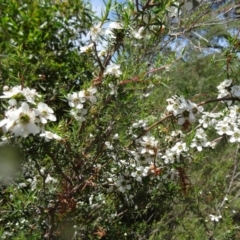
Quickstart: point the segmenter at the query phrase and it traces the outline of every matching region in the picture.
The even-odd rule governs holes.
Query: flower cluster
[[[102,25],[103,24],[99,23],[95,25],[90,28],[90,30],[88,34],[94,42],[98,40],[100,36],[100,35],[104,33],[104,29],[101,27]]]
[[[162,156],[162,160],[163,158],[165,164],[171,164],[175,162],[175,161],[179,162],[181,157],[183,153],[186,153],[189,149],[185,143],[181,141],[179,141],[172,147],[166,150],[164,155]]]
[[[158,141],[152,136],[148,136],[146,135],[141,138],[142,139],[136,140],[136,143],[140,146],[137,148],[139,153],[142,155],[147,155],[152,156],[156,155],[157,151],[158,147],[157,149]]]
[[[7,98],[9,106],[5,112],[5,118],[0,121],[0,125],[5,133],[9,133],[17,138],[19,136],[24,138],[31,134],[35,135],[41,132],[40,136],[44,135],[45,139],[49,139],[47,134],[45,135],[45,125],[50,121],[56,121],[56,116],[55,118],[54,111],[48,105],[42,102],[36,103],[36,102],[41,96],[37,93],[35,89],[23,88],[19,86],[12,87],[10,90],[8,86],[5,86],[4,89],[3,96],[0,96],[0,98]],[[50,139],[54,138],[55,139],[60,140],[61,138],[54,133]]]
[[[219,98],[230,97],[240,98],[240,86],[236,85],[234,85],[232,80],[230,79],[225,79],[217,88],[219,92],[218,97]],[[232,101],[226,101],[227,104],[230,105],[232,104]]]
[[[145,135],[140,138],[135,140],[135,148],[131,150],[130,149],[126,151],[127,159],[118,159],[115,154],[111,154],[114,160],[116,168],[112,168],[112,172],[109,173],[108,182],[110,185],[109,191],[113,191],[115,187],[119,192],[128,193],[133,187],[134,182],[142,183],[143,178],[150,176],[154,174],[158,171],[160,172],[160,168],[156,166],[156,161],[160,160],[161,155],[158,151],[158,142],[153,136]],[[108,142],[106,145],[108,150],[114,151],[113,146]],[[118,175],[115,171],[120,168],[122,173]]]
[[[67,95],[69,106],[73,108],[70,113],[76,120],[81,122],[85,121],[85,116],[87,115],[89,107],[89,103],[91,107],[91,105],[96,103],[97,101],[97,99],[95,95],[97,92],[97,88],[95,87],[91,87],[86,90],[80,90],[82,91],[72,93]]]
[[[110,39],[115,38],[116,38],[114,33],[114,29],[123,29],[123,27],[120,23],[114,22],[113,22],[109,24],[108,28],[104,28],[102,27],[102,23],[99,23],[95,25],[92,27],[91,28],[88,34],[88,35],[91,39],[93,42],[97,42],[100,38],[102,36],[109,37]]]
[[[215,215],[209,214],[209,216],[212,222],[219,222],[222,218],[222,216],[220,215]]]
[[[91,52],[94,46],[94,45],[95,44],[91,43],[88,45],[84,46],[80,48],[80,53],[87,53]]]
[[[231,88],[232,84],[232,80],[226,79],[226,80],[221,83],[221,84],[217,86],[217,88],[219,92],[218,98],[222,98],[227,96],[229,95],[229,91]]]
[[[140,120],[137,122],[133,123],[131,127],[129,127],[129,129],[128,134],[132,136],[131,137],[135,139],[136,137],[137,139],[138,134],[141,132],[138,132],[146,129],[147,129],[148,125],[148,121],[144,120]]]
[[[131,188],[131,182],[125,178],[126,177],[120,175],[114,182],[115,185],[119,191],[123,193],[127,191],[131,190],[132,186]],[[109,177],[109,181],[111,182],[111,180]]]
[[[186,160],[192,160],[189,153],[190,149],[195,149],[200,152],[205,148],[214,147],[213,142],[209,141],[205,130],[212,126],[220,136],[224,134],[230,137],[229,142],[240,142],[240,130],[238,126],[240,122],[240,107],[236,106],[232,106],[230,107],[222,113],[203,112],[203,108],[181,96],[174,96],[168,100],[167,113],[172,115],[176,118],[179,125],[189,124],[197,121],[196,115],[202,112],[202,116],[199,120],[200,125],[196,129],[196,131],[188,146],[184,138],[188,136],[184,134],[180,131],[172,132],[171,136],[167,136],[166,139],[167,146],[164,150],[160,150],[158,140],[149,134],[141,135],[142,131],[148,129],[147,121],[141,120],[132,124],[128,132],[132,138],[134,143],[134,149],[127,149],[128,159],[118,160],[118,157],[114,156],[114,160],[118,161],[116,169],[121,169],[121,174],[119,175],[115,172],[111,173],[108,179],[112,189],[117,188],[119,192],[131,194],[130,193],[136,183],[142,184],[144,178],[148,177],[149,178],[155,177],[162,181],[175,180],[180,177],[175,165],[180,163],[182,164]],[[230,94],[235,96],[237,96],[237,88],[233,88],[231,81],[225,81],[225,83],[220,85],[219,89],[222,89],[222,95]],[[107,148],[112,152],[114,152],[114,147],[110,144],[106,144]],[[213,222],[220,218],[217,216]],[[226,92],[226,89],[232,92]]]
[[[18,102],[23,100],[24,101],[35,104],[35,99],[41,97],[36,91],[35,89],[31,89],[27,87],[25,88],[20,87],[22,86],[15,86],[11,88],[8,87],[10,86],[4,86],[3,89],[3,96],[0,96],[0,98],[5,98],[10,100],[8,102],[10,106],[14,106],[17,105]]]
[[[236,142],[240,142],[240,107],[235,105],[230,107],[229,106],[228,114],[221,120],[219,120],[215,126],[215,130],[216,129],[218,134],[220,135],[224,135],[224,134],[230,137],[229,141],[233,143]]]
[[[118,92],[118,88],[117,85],[113,84],[114,83],[109,83],[108,86],[110,89],[110,95],[115,95],[116,98],[117,96]]]
[[[122,71],[120,69],[120,65],[115,64],[111,64],[107,66],[105,71],[104,74],[105,75],[114,75],[115,77],[119,77],[122,73]]]
[[[232,101],[226,101],[227,105],[229,106],[225,112],[221,113],[216,113],[206,114],[204,118],[203,116],[201,122],[204,128],[208,127],[208,125],[212,125],[220,136],[224,135],[229,137],[229,141],[232,143],[236,142],[240,142],[240,107],[237,105],[232,105]],[[240,86],[236,85],[234,85],[232,80],[230,79],[226,79],[217,87],[219,94],[218,93],[218,98],[230,97],[239,98],[240,96]],[[222,117],[222,119],[218,118]],[[210,121],[208,120],[211,119]]]
[[[193,148],[195,148],[199,151],[202,151],[204,147],[209,147],[211,142],[207,141],[207,136],[204,130],[205,129],[199,128],[196,130],[196,133],[194,139],[193,138],[192,142],[190,146]]]
[[[141,184],[144,178],[149,177],[150,179],[155,178],[163,181],[167,181],[178,178],[178,174],[175,169],[172,169],[169,164],[172,164],[181,160],[181,156],[186,157],[189,149],[184,141],[180,141],[175,144],[171,148],[166,150],[164,155],[160,152],[159,147],[158,141],[152,136],[148,134],[141,137],[135,140],[135,146],[134,150],[128,150],[128,154],[129,156],[128,160],[118,160],[118,166],[124,174],[117,177],[112,173],[108,179],[112,186],[111,190],[113,190],[114,185],[120,192],[124,193],[129,192],[132,188],[134,181],[130,180],[132,179]],[[176,137],[178,137],[178,133]],[[161,172],[164,171],[164,173]]]
[[[176,95],[171,98],[167,99],[168,104],[167,108],[166,108],[168,112],[172,113],[177,119],[177,123],[180,125],[183,125],[187,123],[192,123],[196,121],[196,114],[203,111],[203,108],[200,106],[198,106],[194,103],[190,101],[185,99],[183,96],[178,96]]]
[[[218,121],[217,119],[220,117],[221,117],[222,113],[218,112],[220,113],[203,112],[202,115],[202,116],[199,120],[199,122],[203,128],[208,128],[214,126],[215,126]]]

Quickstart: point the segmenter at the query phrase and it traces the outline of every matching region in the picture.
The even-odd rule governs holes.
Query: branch
[[[73,186],[73,184],[71,180],[62,170],[62,169],[55,158],[54,157],[50,152],[47,152],[47,155],[52,159],[54,164],[55,164],[55,166],[60,174],[61,174],[66,181],[70,183],[71,186]]]
[[[213,99],[205,101],[204,101],[198,104],[198,106],[200,106],[210,103],[214,102],[227,101],[240,101],[240,99],[235,97],[224,97],[222,98]]]
[[[162,70],[166,68],[180,59],[182,58],[180,57],[174,60],[174,61],[170,63],[155,69],[153,69],[145,73],[144,76],[148,75],[147,74]]]
[[[226,196],[230,193],[233,183],[236,178],[236,177],[239,173],[236,174],[238,168],[239,162],[238,154],[239,150],[239,145],[238,143],[236,150],[235,154],[236,153],[234,164],[234,166],[230,182],[225,196]],[[220,207],[220,208],[224,206],[225,201],[225,197],[222,202],[219,207]]]
[[[141,134],[137,136],[137,139],[141,137],[151,130],[152,129],[154,128],[169,118],[173,117],[173,114],[171,113],[167,115],[146,129],[145,128]],[[227,101],[229,100],[234,101],[240,101],[240,99],[235,97],[225,97],[223,98],[213,99],[202,102],[197,105],[200,106],[210,103],[214,102]]]

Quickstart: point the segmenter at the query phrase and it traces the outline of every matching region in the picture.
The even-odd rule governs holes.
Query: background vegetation
[[[215,148],[206,148],[200,152],[193,149],[181,157],[182,160],[167,164],[156,154],[151,164],[141,155],[139,159],[144,167],[149,166],[149,171],[144,175],[140,172],[141,181],[131,174],[137,165],[135,156],[139,148],[139,144],[136,140],[149,133],[158,141],[158,152],[162,153],[180,139],[180,135],[171,138],[172,131],[181,130],[186,135],[185,141],[189,147],[196,131],[197,122],[187,127],[177,125],[176,121],[173,117],[161,122],[157,122],[166,114],[167,99],[176,94],[181,95],[196,103],[218,98],[217,86],[226,79],[232,79],[236,85],[239,81],[239,6],[233,1],[194,1],[191,9],[187,11],[185,1],[143,1],[107,2],[101,16],[95,16],[91,9],[91,5],[82,1],[0,0],[0,89],[6,86],[12,87],[18,85],[35,89],[41,94],[45,103],[54,110],[57,120],[49,124],[46,128],[62,137],[60,141],[52,140],[47,142],[38,135],[10,138],[6,145],[3,141],[0,148],[0,235],[2,239],[24,240],[51,239],[180,239],[217,239],[221,240],[240,239],[240,228],[239,143],[229,144],[228,137],[224,136],[219,140]],[[85,121],[78,121],[70,114],[71,108],[68,101],[68,94],[91,88],[97,87],[97,103],[87,102]],[[108,30],[110,22],[118,22],[122,27],[112,29],[109,35],[105,34],[96,41],[92,41],[89,31],[100,22],[102,27]],[[220,102],[213,102],[203,107],[205,111],[221,111],[227,106]],[[107,67],[114,63],[120,65],[122,74],[118,77],[113,74],[105,75]],[[1,98],[0,115],[4,120],[8,101]],[[218,137],[214,129],[209,127],[207,131],[211,140]],[[93,42],[93,46],[88,52],[82,48]],[[9,137],[3,129],[0,135]],[[217,220],[213,220],[211,216],[222,216]],[[140,33],[140,38],[133,37],[136,32]],[[90,95],[89,89],[85,94]]]

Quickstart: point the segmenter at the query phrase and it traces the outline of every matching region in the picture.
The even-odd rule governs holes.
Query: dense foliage
[[[0,154],[0,239],[64,239],[240,239],[239,178],[240,109],[239,62],[239,6],[233,1],[205,1],[142,0],[119,2],[107,1],[100,16],[96,16],[89,3],[77,0],[60,1],[48,0],[0,0],[0,78],[1,100],[0,123],[1,131]]]

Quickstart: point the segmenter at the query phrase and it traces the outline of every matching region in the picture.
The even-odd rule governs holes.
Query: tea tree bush
[[[222,1],[146,1],[104,2],[105,6],[100,16],[95,16],[90,4],[82,1],[7,1],[1,0],[0,48],[1,113],[0,126],[1,130],[0,157],[0,234],[2,239],[179,239],[239,239],[239,191],[238,176],[240,131],[239,124],[239,107],[240,87],[238,82],[239,70],[239,56],[238,5]],[[218,42],[228,41],[224,46]]]

